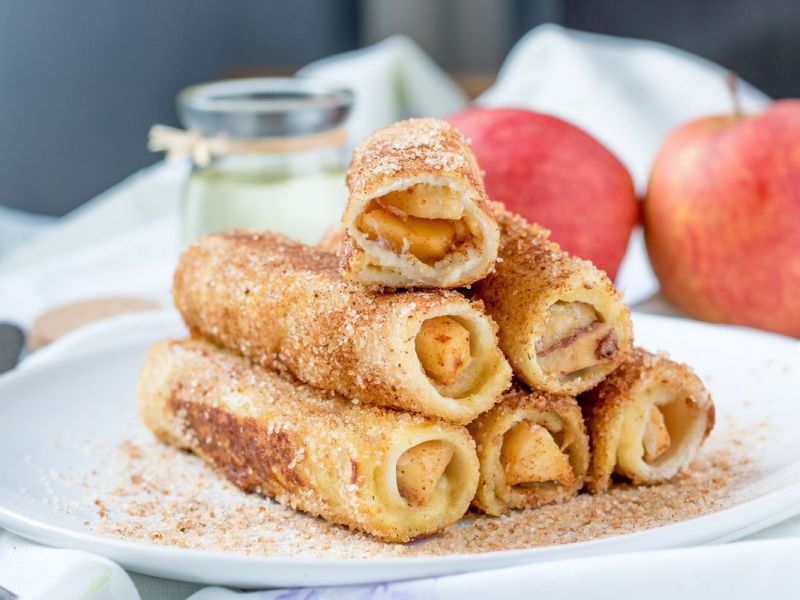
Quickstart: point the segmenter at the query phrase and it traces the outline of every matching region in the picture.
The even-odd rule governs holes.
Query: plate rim
[[[446,575],[473,569],[485,569],[518,564],[660,548],[680,547],[732,540],[755,532],[800,513],[800,478],[778,488],[725,508],[666,525],[618,535],[577,542],[487,552],[399,557],[360,557],[338,558],[259,555],[171,546],[123,539],[91,531],[75,529],[30,517],[5,505],[0,505],[0,526],[24,538],[48,545],[82,549],[110,558],[135,571],[163,577],[165,572],[157,568],[159,560],[181,561],[181,578],[205,583],[197,565],[212,562],[225,566],[286,568],[292,571],[345,569],[349,572],[367,565],[388,569],[401,569],[397,578],[414,577],[404,572],[420,567],[428,574]],[[64,347],[75,351],[70,355],[59,354],[54,346],[51,357],[0,376],[0,391],[36,379],[49,369],[68,368],[74,363],[84,363],[101,354],[121,353],[153,332],[145,328],[131,328],[129,335],[112,339],[101,348],[80,349],[80,344],[65,341]],[[785,336],[734,326],[721,326],[666,316],[637,313],[633,320],[640,320],[732,330],[764,336],[800,350],[800,342]],[[138,319],[152,326],[173,326],[180,323],[174,310],[143,312]],[[237,578],[220,583],[230,585],[260,585],[275,581],[274,574],[266,572],[260,577]],[[113,318],[96,330],[98,335],[120,325]],[[794,461],[773,474],[800,469],[800,461]],[[386,581],[386,576],[371,578],[356,578],[359,582]],[[733,520],[741,525],[732,529],[724,524]],[[120,320],[127,327],[132,320],[128,317]],[[756,519],[741,516],[756,513]],[[141,566],[148,561],[156,567]],[[598,544],[603,549],[593,552]],[[1,486],[13,494],[9,486]]]
[[[474,570],[484,570],[527,564],[642,551],[651,551],[729,542],[759,531],[800,513],[800,480],[789,485],[727,508],[666,525],[630,533],[579,542],[479,553],[393,557],[334,558],[257,555],[187,548],[120,539],[104,534],[69,529],[60,525],[47,524],[0,506],[0,526],[21,537],[44,545],[87,551],[117,562],[125,568],[139,573],[199,583],[248,587],[271,585],[299,585],[309,579],[311,571],[320,571],[314,585],[356,585],[430,576],[446,576]],[[222,568],[250,570],[248,576],[205,577],[202,567],[212,563]],[[748,522],[733,530],[723,524],[739,514],[750,514],[758,510],[759,519],[741,519]],[[54,536],[71,544],[65,545],[43,541]],[[367,565],[376,569],[375,575],[358,571]],[[281,575],[258,569],[286,569]],[[377,569],[396,571],[394,576],[377,573]],[[701,520],[703,527],[694,527]],[[600,545],[601,551],[593,552]]]

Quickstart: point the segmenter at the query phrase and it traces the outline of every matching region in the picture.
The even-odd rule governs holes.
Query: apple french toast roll
[[[485,276],[492,268],[497,257],[498,230],[491,213],[479,168],[467,142],[451,124],[437,119],[410,119],[393,124],[372,134],[354,152],[347,177],[350,194],[342,219],[345,230],[342,264],[346,278],[367,284],[390,287],[456,287],[469,284]]]
[[[203,237],[182,254],[174,279],[174,302],[191,330],[222,346],[233,349],[267,367],[286,370],[302,381],[358,401],[413,411],[465,423],[491,407],[510,382],[511,370],[497,344],[496,327],[477,301],[470,301],[455,291],[434,290],[387,294],[341,278],[336,257],[275,234],[240,231]]]
[[[637,484],[654,484],[670,479],[691,462],[713,427],[715,419],[714,403],[700,380],[687,366],[637,348],[626,361],[596,388],[580,397],[591,439],[592,457],[586,488],[593,493],[603,492],[610,486],[612,474],[620,475]]]
[[[266,495],[288,506],[367,533],[389,542],[404,542],[435,533],[459,520],[467,510],[478,482],[478,465],[473,441],[465,428],[436,419],[370,406],[360,405],[263,368],[238,355],[199,339],[159,341],[149,352],[141,374],[138,395],[140,413],[147,426],[163,441],[198,454],[242,490]]]
[[[531,508],[557,502],[562,502],[577,494],[582,487],[589,464],[589,442],[581,410],[574,397],[525,390],[517,385],[502,395],[501,401],[492,409],[467,425],[476,442],[480,467],[480,480],[473,504],[485,513],[498,516],[510,509]]]
[[[632,329],[629,312],[615,288],[604,272],[598,269],[590,262],[571,256],[550,240],[548,231],[509,212],[499,204],[493,203],[493,211],[501,231],[499,258],[495,271],[475,286],[475,295],[484,302],[486,310],[498,325],[500,345],[518,377],[533,388],[554,393],[576,395],[595,386],[629,355],[632,344]]]

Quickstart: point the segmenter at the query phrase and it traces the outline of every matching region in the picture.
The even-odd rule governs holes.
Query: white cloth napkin
[[[514,106],[553,114],[577,125],[593,135],[617,155],[631,172],[639,192],[644,192],[651,164],[660,145],[668,133],[687,121],[705,115],[731,113],[733,104],[725,81],[726,69],[699,57],[659,43],[574,31],[548,24],[533,29],[516,44],[502,66],[496,83],[477,102],[487,106]],[[768,103],[769,97],[742,81],[739,90],[744,112],[757,112]]]
[[[523,106],[554,113],[585,127],[613,150],[629,165],[640,187],[655,150],[665,133],[684,119],[709,111],[725,111],[729,106],[717,66],[687,54],[656,44],[579,33],[548,26],[533,31],[519,42],[504,65],[497,83],[480,100],[484,104]],[[167,302],[171,273],[177,257],[177,205],[186,165],[161,164],[133,176],[28,243],[0,259],[0,317],[27,324],[43,309],[87,296],[118,294],[146,296]],[[597,598],[654,597],[754,597],[760,589],[777,590],[775,595],[798,589],[798,576],[791,562],[800,548],[798,541],[788,540],[592,558],[384,586],[296,592],[263,592],[260,597],[411,598],[504,595],[512,598],[550,593],[569,598],[572,591]],[[343,82],[355,87],[357,98],[352,120],[354,141],[381,125],[409,115],[444,115],[461,107],[465,100],[453,83],[416,45],[404,38],[391,38],[368,49],[316,62],[301,72]],[[0,531],[0,585],[24,592],[24,598],[108,598],[134,600],[139,597],[122,570],[102,558],[66,550],[50,550]],[[136,582],[151,597],[184,599],[194,586],[133,575]],[[800,519],[760,535],[764,538],[800,535]],[[110,584],[85,595],[94,573],[110,568]],[[744,87],[744,107],[753,109],[767,101],[762,94]],[[203,591],[196,599],[227,598],[233,593],[214,588]],[[778,581],[783,588],[766,588]]]
[[[124,570],[115,563],[102,557],[82,551],[45,548],[25,541],[10,534],[0,535],[0,585],[15,594],[22,600],[30,599],[135,600],[140,598],[134,583]]]
[[[348,124],[350,142],[357,143],[376,129],[403,118],[414,116],[443,117],[456,111],[466,104],[466,97],[461,89],[409,38],[402,36],[392,36],[370,47],[327,58],[310,64],[300,70],[297,74],[333,81],[351,88],[355,94],[354,106]]]
[[[14,247],[27,242],[56,222],[56,218],[31,214],[1,206],[0,207],[0,257]]]
[[[11,320],[28,327],[37,315],[52,307],[73,301],[102,296],[136,296],[149,298],[166,305],[169,301],[169,286],[178,255],[178,226],[177,208],[181,189],[186,173],[186,165],[181,163],[161,163],[135,175],[93,200],[29,243],[10,252],[0,260],[0,320]]]
[[[159,163],[136,173],[79,207],[35,239],[11,249],[0,261],[0,278],[23,267],[30,268],[42,264],[55,257],[63,257],[73,252],[91,248],[94,244],[116,238],[122,234],[133,231],[158,219],[166,217],[176,219],[180,194],[189,166],[187,162]],[[169,240],[164,240],[163,247],[168,245]],[[4,218],[0,212],[0,224]],[[159,244],[163,240],[153,240]]]
[[[157,219],[136,229],[76,250],[63,256],[57,256],[30,267],[18,269],[0,278],[0,320],[7,317],[27,327],[39,315],[52,306],[79,300],[104,296],[130,296],[150,298],[165,306],[169,303],[169,283],[177,261],[177,220],[172,216]]]

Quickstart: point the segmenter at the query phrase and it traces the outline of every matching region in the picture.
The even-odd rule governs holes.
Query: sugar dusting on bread
[[[367,138],[355,149],[347,177],[347,182],[351,193],[359,193],[373,185],[376,178],[386,177],[402,171],[406,175],[421,172],[439,171],[444,172],[459,172],[475,185],[483,186],[479,174],[471,159],[472,155],[465,140],[457,130],[447,122],[439,119],[424,118],[404,120],[378,130]]]

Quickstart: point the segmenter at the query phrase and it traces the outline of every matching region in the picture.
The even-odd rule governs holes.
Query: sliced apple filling
[[[566,439],[558,440],[558,432],[555,434],[545,427],[528,421],[523,421],[510,429],[505,435],[501,452],[501,459],[507,482],[510,486],[522,486],[552,482],[567,486],[573,485],[576,479],[575,474],[565,451],[572,440]]]
[[[454,383],[465,372],[471,361],[470,344],[470,333],[468,329],[451,317],[441,316],[424,321],[415,340],[416,351],[422,367],[428,377],[435,382],[446,386]]]
[[[357,226],[372,241],[379,241],[398,253],[409,253],[426,264],[432,264],[440,260],[467,241],[471,235],[464,213],[463,205],[448,187],[424,184],[417,184],[406,189],[392,192],[373,200],[359,219]]]
[[[671,440],[668,428],[666,424],[664,416],[657,406],[651,406],[646,419],[642,438],[642,442],[644,450],[644,457],[647,462],[653,462],[665,453],[671,447]]]
[[[449,442],[438,440],[431,440],[417,445],[405,451],[398,459],[396,469],[396,475],[398,490],[401,496],[412,506],[426,506],[432,499],[439,485],[454,454],[454,448]]]
[[[602,363],[612,358],[618,349],[611,325],[603,321],[591,305],[581,302],[555,302],[548,310],[543,333],[536,342],[535,348],[538,362],[545,374],[561,377],[567,377]]]

